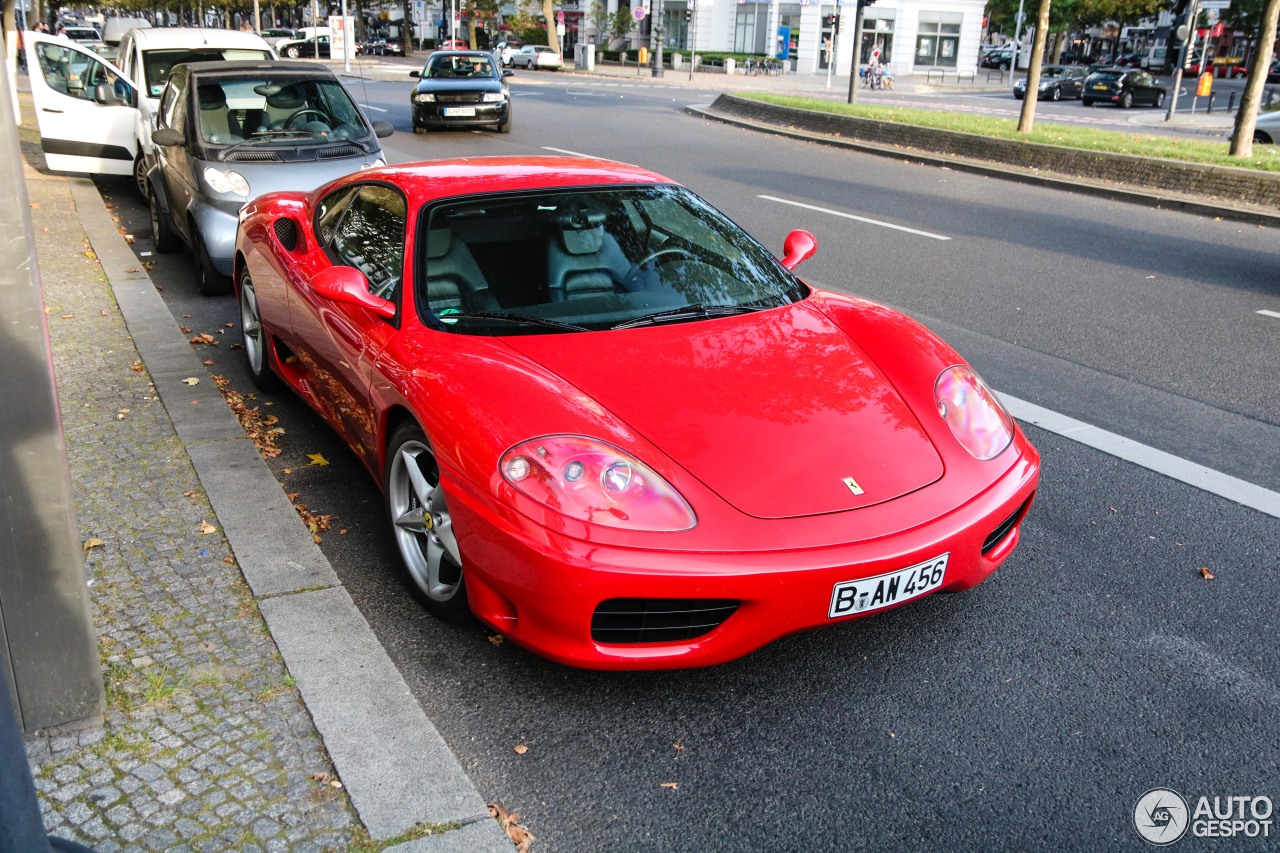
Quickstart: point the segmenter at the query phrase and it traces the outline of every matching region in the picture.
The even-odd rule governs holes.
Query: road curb
[[[1021,183],[1161,209],[1203,215],[1280,228],[1280,213],[1230,207],[1188,197],[1170,196],[1139,188],[1093,183],[1084,178],[1063,176],[1001,163],[980,161],[952,155],[934,154],[916,149],[868,142],[725,114],[714,109],[714,105],[689,105],[684,108],[687,114],[748,129],[895,159],[958,170]]]
[[[503,830],[488,815],[485,802],[412,694],[216,388],[109,215],[92,180],[67,177],[80,222],[114,294],[130,334],[206,493],[270,630],[362,823],[375,840],[387,840],[424,824],[459,824],[465,829],[467,849],[508,853],[512,847]],[[203,380],[194,386],[182,380],[192,377]],[[442,844],[452,833],[436,836]]]

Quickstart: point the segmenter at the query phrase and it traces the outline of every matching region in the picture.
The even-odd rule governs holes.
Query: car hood
[[[798,304],[761,313],[721,319],[609,332],[503,338],[509,346],[567,381],[628,424],[731,505],[756,518],[784,518],[842,511],[887,501],[930,484],[943,476],[943,462],[921,425],[886,377],[847,334],[809,303]]]
[[[452,92],[499,91],[503,88],[502,80],[495,78],[428,78],[420,80],[416,88],[416,92],[447,93]]]
[[[383,156],[380,149],[372,153],[355,153],[349,156],[311,161],[281,162],[264,162],[203,160],[197,161],[200,170],[210,167],[220,170],[235,171],[241,174],[249,184],[251,199],[270,192],[289,191],[307,192],[325,183],[356,171],[365,165],[370,165]],[[237,205],[244,204],[245,198],[231,194],[224,194],[213,198],[223,198]],[[358,146],[351,147],[358,151]],[[264,149],[249,149],[260,151]]]

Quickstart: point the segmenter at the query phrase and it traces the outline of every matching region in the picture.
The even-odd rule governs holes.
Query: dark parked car
[[[410,75],[420,80],[410,96],[412,125],[416,134],[432,127],[461,126],[490,126],[502,133],[510,132],[512,121],[511,102],[506,79],[515,72],[500,68],[493,54],[482,51],[436,51],[429,56],[421,71],[413,71]]]
[[[1118,67],[1131,67],[1135,68],[1140,67],[1144,58],[1144,54],[1140,53],[1130,53],[1117,56],[1114,61],[1114,65]]]
[[[1001,48],[986,52],[980,59],[980,67],[1006,70],[1010,68],[1012,64],[1013,52],[1012,48]]]
[[[1038,98],[1057,101],[1064,98],[1073,99],[1081,96],[1085,78],[1085,71],[1078,67],[1058,65],[1042,67],[1038,90]],[[1014,97],[1019,100],[1024,99],[1028,80],[1024,78],[1017,81],[1014,87]]]
[[[1152,74],[1144,70],[1113,67],[1101,69],[1086,78],[1082,101],[1084,106],[1091,106],[1096,103],[1112,103],[1125,109],[1144,104],[1160,108],[1164,104],[1168,92]]]
[[[1266,79],[1266,83],[1280,83],[1280,60],[1275,60],[1270,67]]]
[[[301,40],[289,40],[278,42],[276,46],[277,53],[282,57],[292,58],[330,58],[330,37],[326,35],[321,35]]]

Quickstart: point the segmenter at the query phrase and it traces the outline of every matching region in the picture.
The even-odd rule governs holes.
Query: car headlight
[[[416,103],[430,103],[435,102],[436,98],[433,93],[418,93],[413,96]]]
[[[941,373],[935,384],[935,400],[940,414],[957,440],[971,455],[980,460],[989,460],[1000,454],[1012,441],[1014,430],[1013,419],[1002,406],[994,394],[969,366],[961,365],[949,368]]]
[[[692,509],[682,496],[657,473],[630,455],[602,441],[575,435],[549,435],[523,442],[505,452],[499,462],[500,472],[505,481],[522,494],[552,511],[576,520],[608,527],[632,530],[676,532],[693,528],[697,521]]]
[[[488,92],[483,94],[482,101],[486,103],[498,103],[503,102],[506,98],[505,94],[499,93]]]
[[[250,187],[248,182],[240,173],[230,170],[222,171],[212,167],[207,167],[202,175],[212,190],[218,193],[233,193],[248,198],[250,193]]]

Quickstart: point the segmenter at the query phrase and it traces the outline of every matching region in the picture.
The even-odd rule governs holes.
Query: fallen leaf
[[[527,745],[523,744],[516,744],[514,748],[515,753],[519,755],[523,755],[527,753],[529,749]]]
[[[681,740],[674,743],[673,746],[676,751],[674,757],[673,755],[673,760],[678,760],[681,756],[685,748],[683,744],[682,740]]]
[[[504,641],[504,637],[500,634],[496,634],[488,637],[489,642],[496,647],[500,647]]]
[[[211,334],[205,333],[200,333],[189,339],[189,342],[194,345],[211,345],[216,346],[220,344]]]
[[[187,385],[192,386],[199,384],[199,379],[194,377],[189,377],[182,380],[183,383]]]
[[[348,530],[344,528],[338,531],[340,535],[346,535],[348,532]]]
[[[217,527],[202,519],[200,526],[200,534],[207,535],[217,532]]]
[[[183,496],[190,499],[195,498],[197,493],[193,490],[187,490],[189,491],[184,491]]]
[[[205,359],[201,362],[206,366],[211,366],[215,363],[213,359]]]
[[[230,556],[226,556],[221,560],[225,563],[229,565],[235,565],[235,561],[234,557]]]
[[[519,824],[519,816],[515,813],[509,812],[499,803],[490,803],[487,808],[491,816],[497,820],[515,846],[516,853],[528,853],[535,838],[525,827]]]
[[[234,328],[235,324],[232,322],[228,322],[224,324],[225,329],[226,328]]]
[[[134,267],[124,269],[125,273],[132,273],[141,272],[140,268]]]
[[[60,319],[72,319],[77,316],[73,313],[68,313],[61,315]]]
[[[1210,571],[1207,567],[1201,567],[1199,571],[1203,579],[1210,580],[1215,578],[1214,573]]]
[[[83,544],[83,551],[87,553],[91,549],[105,546],[105,542],[103,540],[96,538],[89,538]]]
[[[192,330],[190,327],[180,326],[180,332],[186,334],[190,334]]]
[[[291,475],[292,471],[292,470],[288,468],[284,468],[281,472],[285,475]]]
[[[328,461],[322,454],[316,453],[318,454],[307,454],[311,465],[322,466],[330,465]]]
[[[678,790],[680,784],[676,782],[663,782],[665,783],[660,783],[660,787],[672,790]]]

